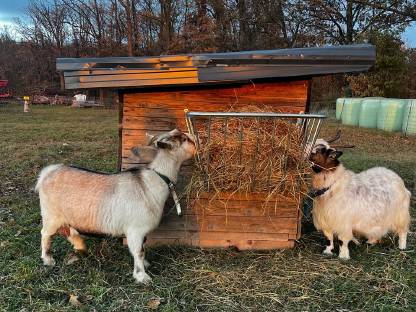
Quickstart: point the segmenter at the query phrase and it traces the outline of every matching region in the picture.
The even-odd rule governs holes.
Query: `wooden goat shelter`
[[[209,112],[240,111],[249,106],[267,106],[283,113],[308,113],[310,108],[311,77],[318,75],[365,71],[373,64],[375,56],[374,47],[367,45],[223,53],[150,57],[122,57],[78,59],[57,59],[57,69],[64,72],[66,89],[101,88],[118,88],[120,101],[119,150],[119,170],[125,170],[143,165],[130,153],[133,147],[147,144],[146,133],[156,134],[177,128],[186,130],[184,109]],[[275,195],[265,203],[264,195],[255,193],[242,195],[238,193],[213,197],[206,193],[190,206],[182,199],[183,216],[177,216],[170,199],[165,208],[165,213],[160,225],[148,238],[148,244],[181,244],[204,247],[225,247],[234,246],[240,249],[267,249],[292,247],[300,235],[301,206],[302,195],[290,200],[283,196]],[[191,176],[194,164],[191,160],[182,166],[177,185],[178,194],[184,190]],[[206,210],[200,209],[208,205],[213,209]],[[225,200],[228,206],[224,210]]]

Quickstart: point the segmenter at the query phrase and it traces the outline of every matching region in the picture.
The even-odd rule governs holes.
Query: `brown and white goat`
[[[358,243],[354,235],[366,237],[369,244],[374,244],[389,232],[397,233],[399,237],[399,249],[405,249],[410,220],[409,208],[411,194],[406,188],[402,179],[395,172],[383,167],[375,167],[357,174],[346,169],[339,161],[342,152],[333,148],[324,140],[318,139],[310,155],[310,159],[314,173],[312,179],[312,185],[315,190],[315,195],[312,213],[315,227],[323,233],[328,241],[324,254],[332,255],[334,235],[340,240],[340,248],[339,259],[350,259],[348,245],[351,240]]]
[[[68,239],[76,251],[85,251],[86,247],[80,233],[96,233],[117,236],[126,235],[129,249],[134,259],[134,267],[133,276],[139,282],[148,282],[152,279],[145,273],[145,264],[143,244],[147,234],[158,226],[161,219],[164,205],[169,195],[168,181],[176,183],[179,170],[182,163],[193,156],[196,152],[195,141],[192,135],[175,130],[151,139],[150,143],[157,151],[154,159],[147,168],[134,171],[111,174],[102,174],[76,168],[65,166],[61,164],[47,166],[41,172],[36,187],[39,194],[42,219],[41,244],[43,261],[45,265],[54,265],[55,262],[50,253],[51,241],[53,235],[58,232],[67,232]],[[131,151],[138,153],[137,149]]]

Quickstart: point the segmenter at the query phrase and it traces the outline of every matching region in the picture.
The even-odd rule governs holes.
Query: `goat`
[[[314,173],[312,177],[312,186],[315,190],[312,214],[315,227],[323,233],[327,240],[327,246],[323,253],[332,256],[334,235],[338,237],[340,244],[339,259],[350,259],[348,245],[351,240],[358,243],[354,235],[367,237],[369,244],[374,244],[389,232],[397,233],[399,237],[399,249],[405,249],[410,220],[409,210],[411,193],[407,190],[402,179],[395,172],[383,167],[375,167],[357,174],[346,169],[339,161],[342,151],[337,150],[324,140],[318,139],[309,157]]]
[[[161,219],[164,205],[168,197],[172,182],[176,183],[179,170],[181,165],[184,161],[193,157],[196,153],[195,140],[193,136],[176,129],[158,136],[151,137],[150,143],[157,152],[153,160],[146,168],[113,174],[101,174],[60,164],[47,166],[41,171],[35,188],[39,194],[42,219],[41,242],[42,258],[45,265],[54,265],[55,262],[50,253],[52,236],[58,232],[66,234],[67,238],[72,244],[76,252],[85,252],[86,247],[80,233],[103,234],[115,236],[126,236],[130,252],[134,259],[133,277],[139,282],[150,282],[151,278],[145,272],[145,256],[143,246],[146,235],[158,226]],[[138,154],[141,148],[134,148],[131,152]]]

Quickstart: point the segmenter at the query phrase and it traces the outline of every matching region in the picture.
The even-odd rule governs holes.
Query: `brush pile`
[[[270,198],[274,195],[283,195],[289,199],[298,200],[299,196],[306,191],[307,186],[305,179],[310,169],[308,165],[303,158],[304,154],[302,144],[303,137],[301,124],[298,119],[280,118],[231,117],[225,118],[212,117],[211,119],[193,119],[194,129],[200,140],[198,155],[197,167],[194,172],[190,183],[191,193],[198,198],[199,194],[209,192],[214,199],[216,194],[233,193],[263,193],[265,198]],[[249,106],[239,112],[273,112],[273,108],[267,107],[260,108],[256,106]]]

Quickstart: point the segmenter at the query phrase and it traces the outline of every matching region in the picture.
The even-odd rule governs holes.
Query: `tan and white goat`
[[[324,140],[318,139],[313,149],[309,159],[312,163],[312,168],[314,172],[312,179],[312,186],[315,190],[314,202],[312,212],[314,225],[318,230],[322,231],[328,241],[324,254],[332,255],[334,235],[340,240],[340,249],[339,258],[350,259],[348,245],[351,240],[357,243],[355,236],[362,236],[367,238],[369,244],[374,244],[389,232],[397,233],[399,237],[399,249],[405,249],[410,220],[409,208],[411,194],[406,188],[402,179],[395,172],[383,167],[375,167],[357,174],[346,169],[339,161],[342,152],[333,148]]]
[[[175,130],[151,139],[149,145],[155,146],[156,154],[154,160],[144,169],[114,174],[103,174],[66,166],[60,164],[48,166],[41,171],[36,187],[39,194],[42,219],[41,244],[42,252],[41,256],[45,265],[54,265],[55,262],[50,253],[51,241],[53,235],[58,232],[65,233],[76,251],[85,251],[86,247],[80,233],[91,233],[106,234],[114,236],[126,236],[129,249],[134,259],[134,268],[133,275],[138,282],[147,282],[152,279],[145,273],[145,264],[143,244],[147,234],[158,226],[162,216],[163,208],[170,192],[169,182],[175,183],[182,163],[193,156],[196,152],[194,136]],[[138,149],[132,151],[138,153]]]

